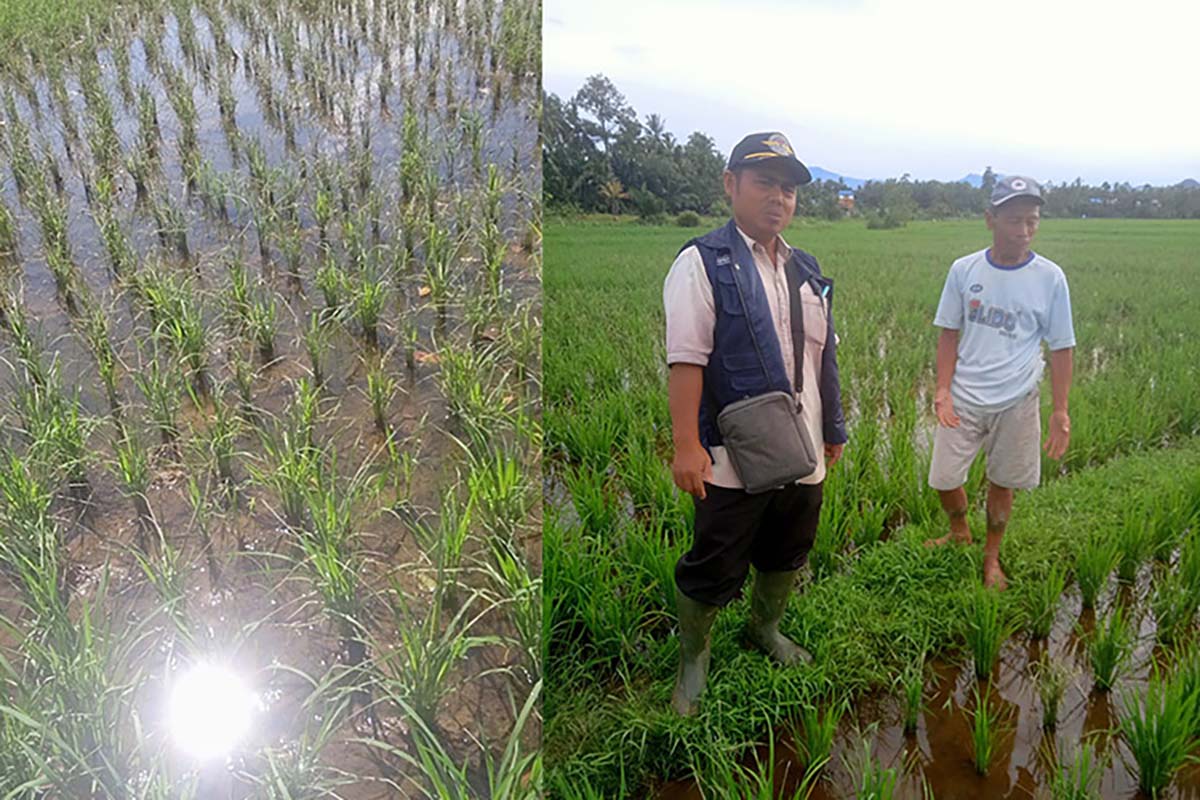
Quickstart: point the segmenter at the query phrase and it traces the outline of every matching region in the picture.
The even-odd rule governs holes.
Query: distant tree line
[[[669,213],[724,214],[729,212],[720,180],[726,159],[709,136],[697,130],[681,143],[665,128],[665,119],[654,113],[642,120],[609,78],[599,74],[589,77],[575,95],[565,100],[550,92],[543,95],[543,186],[548,207],[592,212],[635,213],[646,219],[659,219]],[[872,180],[855,189],[837,180],[817,180],[799,189],[796,215],[830,219],[862,215],[871,227],[897,227],[912,219],[934,219],[981,215],[998,175],[988,166],[978,188],[965,182],[917,181],[906,174],[898,179]],[[1087,185],[1077,178],[1073,183],[1045,184],[1044,217],[1081,217],[1200,218],[1200,185],[1193,180],[1175,186]]]

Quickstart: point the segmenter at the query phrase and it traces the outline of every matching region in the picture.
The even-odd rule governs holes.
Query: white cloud
[[[600,3],[547,0],[544,47],[547,89],[570,94],[586,75],[603,71],[626,93],[641,114],[669,111],[661,106],[640,106],[635,90],[675,108],[666,115],[672,128],[695,117],[692,126],[713,134],[726,150],[746,124],[702,121],[706,105],[726,107],[743,117],[779,119],[778,126],[810,136],[816,162],[855,174],[854,167],[892,174],[907,170],[918,174],[937,164],[953,175],[994,162],[998,169],[1045,165],[1042,176],[1057,180],[1098,171],[1128,180],[1177,180],[1200,171],[1200,104],[1194,102],[1195,32],[1200,29],[1200,5],[1147,0],[1137,4],[1034,0],[911,0],[907,2],[834,3],[643,0]]]

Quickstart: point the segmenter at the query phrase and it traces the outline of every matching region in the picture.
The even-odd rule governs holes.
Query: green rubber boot
[[[775,661],[786,666],[811,663],[813,658],[807,651],[779,632],[778,625],[795,585],[795,580],[799,570],[778,572],[757,572],[752,590],[750,618],[747,628],[747,636],[753,645],[764,652]]]
[[[711,628],[720,607],[701,603],[685,595],[676,588],[676,599],[679,621],[680,661],[676,682],[671,701],[672,706],[681,716],[693,716],[699,707],[699,700],[705,688],[710,657]]]

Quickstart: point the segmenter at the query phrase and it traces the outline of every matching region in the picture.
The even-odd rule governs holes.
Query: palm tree
[[[600,197],[605,201],[614,217],[619,214],[621,201],[628,199],[630,196],[623,185],[620,180],[614,177],[603,183],[599,188]]]

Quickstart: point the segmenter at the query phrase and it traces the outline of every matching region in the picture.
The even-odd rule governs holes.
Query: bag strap
[[[734,261],[734,282],[742,307],[746,312],[747,327],[750,333],[752,342],[761,365],[765,381],[770,384],[770,374],[767,368],[761,347],[755,333],[753,320],[749,316],[749,307],[746,302],[740,278],[737,273],[740,273],[740,266],[735,256]],[[749,267],[757,269],[753,261]]]
[[[789,309],[793,342],[794,380],[794,388],[799,389],[803,388],[803,366],[806,343],[804,329],[803,302],[801,291],[805,282],[797,264],[794,250],[784,264],[786,281],[788,286]]]

